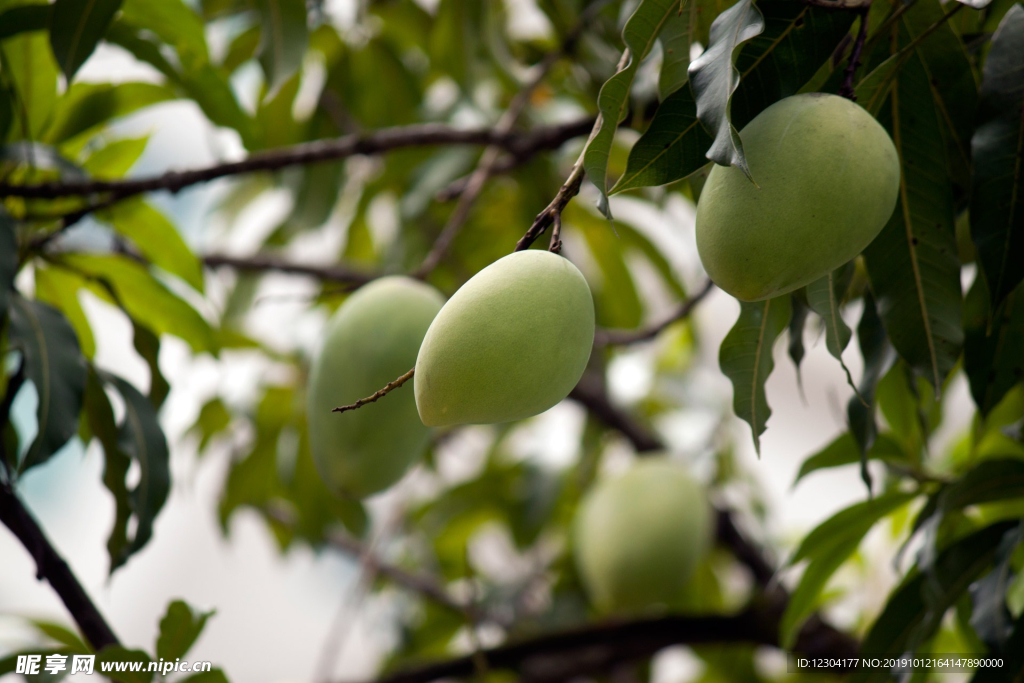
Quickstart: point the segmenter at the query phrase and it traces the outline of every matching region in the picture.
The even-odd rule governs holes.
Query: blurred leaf
[[[978,124],[971,142],[974,172],[970,210],[972,234],[993,305],[997,305],[1011,294],[1024,277],[1024,174],[1020,171],[1024,163],[1024,128],[1020,123],[1020,112],[1024,104],[1024,74],[1019,67],[1024,60],[1024,6],[1016,4],[1007,13],[992,39],[992,45],[985,63]]]
[[[38,433],[18,469],[22,471],[44,462],[66,444],[77,432],[86,380],[86,368],[74,330],[60,312],[50,306],[15,295],[10,300],[9,344],[22,352],[27,380],[31,380],[38,394],[37,418]]]
[[[150,386],[148,398],[154,409],[159,410],[170,391],[170,387],[159,366],[159,359],[160,339],[150,330],[132,319],[133,337],[133,346],[149,368],[150,376]]]
[[[238,35],[233,39],[223,60],[221,66],[227,73],[232,74],[245,62],[255,57],[261,42],[261,26],[253,25]]]
[[[209,671],[205,671],[193,674],[184,678],[178,679],[180,683],[230,683],[223,671],[219,668],[213,668]]]
[[[16,224],[6,211],[0,210],[0,321],[6,317],[8,308],[8,301],[18,271],[19,263],[16,236]]]
[[[70,648],[35,649],[20,651],[0,659],[0,677],[10,674],[14,674],[16,670],[18,657],[26,655],[41,655],[40,673],[33,675],[19,674],[28,683],[56,683],[67,675],[68,670],[55,674],[50,674],[45,671],[46,657],[50,655],[64,655],[69,657],[77,653]]]
[[[195,423],[189,431],[197,431],[200,436],[200,442],[197,450],[201,455],[212,438],[226,429],[231,423],[231,414],[220,398],[213,398],[205,403],[202,407]]]
[[[629,52],[629,59],[625,66],[605,82],[598,97],[599,121],[596,132],[587,143],[584,164],[587,176],[600,192],[599,209],[607,217],[611,217],[607,196],[606,172],[616,128],[625,117],[629,106],[629,94],[638,68],[653,46],[666,22],[679,10],[679,0],[642,0],[623,29],[623,39]]]
[[[175,93],[166,86],[142,82],[106,83],[89,83],[75,82],[57,102],[53,116],[46,129],[44,140],[56,145],[104,123],[152,105],[174,99]]]
[[[69,84],[79,68],[93,52],[106,31],[115,14],[121,6],[122,0],[55,0],[52,11],[50,30],[50,42],[56,59]]]
[[[132,138],[113,141],[93,152],[83,163],[83,168],[93,177],[99,179],[115,179],[123,177],[143,153],[149,140],[148,135],[140,138]]]
[[[56,149],[48,145],[24,141],[19,141],[6,144],[0,147],[0,162],[12,162],[29,166],[37,170],[56,171],[65,179],[76,180],[84,180],[86,175],[81,167],[66,158]]]
[[[808,314],[810,309],[795,292],[791,297],[792,314],[788,327],[789,342],[788,347],[788,354],[795,367],[798,385],[802,393],[802,378],[800,368],[805,352],[803,335]]]
[[[750,178],[739,134],[730,119],[730,101],[739,83],[740,74],[733,62],[733,54],[738,46],[763,32],[765,28],[765,21],[759,9],[753,5],[753,0],[738,0],[735,4],[717,17],[711,27],[710,40],[703,54],[691,63],[688,70],[696,103],[698,119],[714,139],[707,153],[707,158],[722,166],[735,166]]]
[[[85,654],[92,651],[90,647],[85,643],[77,632],[58,623],[42,620],[37,620],[33,619],[29,621],[42,635],[68,648],[72,651]]]
[[[128,544],[127,531],[132,512],[132,506],[126,481],[126,476],[131,463],[131,457],[121,449],[118,439],[118,432],[114,414],[102,382],[94,368],[90,367],[84,398],[85,415],[92,435],[99,440],[104,452],[103,483],[112,496],[115,504],[115,520],[107,542],[110,575],[123,562]]]
[[[126,22],[151,32],[180,53],[185,53],[205,59],[209,57],[205,34],[205,27],[202,18],[182,0],[162,0],[156,3],[149,0],[124,0],[122,18]]]
[[[807,475],[819,470],[842,466],[861,462],[862,452],[856,440],[851,432],[844,432],[823,449],[804,460],[794,482],[794,486]],[[876,438],[865,456],[869,460],[874,459],[897,462],[906,460],[906,456],[900,448],[899,444],[883,433]]]
[[[864,309],[858,327],[858,341],[864,363],[861,378],[858,387],[859,396],[851,397],[847,405],[847,417],[850,427],[850,431],[862,456],[868,453],[874,445],[877,433],[877,426],[875,420],[875,395],[878,382],[889,370],[895,359],[895,354],[889,341],[877,312],[874,300],[869,290],[863,296]],[[862,464],[862,478],[867,484],[866,465]]]
[[[622,242],[609,229],[606,221],[581,206],[565,213],[565,222],[580,230],[592,255],[600,270],[601,280],[592,284],[598,325],[613,328],[636,328],[642,321],[643,308],[630,271],[625,261]]]
[[[938,495],[938,513],[943,514],[972,505],[1010,499],[1024,496],[1024,461],[1017,459],[993,459],[980,462],[957,481],[944,487]]]
[[[7,80],[12,84],[17,97],[15,106],[14,129],[18,131],[18,137],[34,140],[39,138],[52,111],[57,98],[57,69],[46,33],[36,31],[31,33],[23,33],[3,41],[0,45]]]
[[[138,484],[129,491],[129,499],[136,522],[134,534],[121,556],[111,570],[115,569],[146,544],[151,537],[154,520],[167,499],[170,487],[169,450],[155,410],[149,400],[128,382],[114,375],[104,373],[103,378],[112,384],[125,401],[125,416],[118,430],[117,442],[120,450],[138,463],[141,474]]]
[[[124,257],[80,254],[69,254],[61,257],[60,263],[89,278],[89,288],[100,297],[122,306],[131,317],[152,330],[155,334],[171,334],[186,340],[195,353],[216,351],[214,337],[208,323],[187,303],[175,295],[151,275],[144,266]],[[107,282],[113,291],[114,296],[97,281]]]
[[[970,623],[979,638],[995,652],[1002,651],[1013,630],[1012,617],[1007,606],[1006,596],[1009,585],[1013,577],[1011,563],[1014,552],[1024,537],[1024,527],[1020,525],[1006,532],[996,551],[993,570],[969,587],[973,606]]]
[[[902,163],[899,198],[892,217],[864,254],[879,315],[897,352],[938,391],[957,359],[963,338],[961,323],[960,269],[955,242],[952,195],[941,130],[926,71],[917,55],[911,55],[895,80],[892,93],[877,116],[891,134]]]
[[[48,30],[50,23],[52,5],[46,4],[28,4],[9,7],[0,14],[0,40],[5,40],[13,36],[23,33]]]
[[[91,359],[95,356],[96,345],[91,327],[78,298],[78,291],[87,285],[85,280],[73,273],[62,269],[49,267],[36,267],[35,272],[35,293],[38,300],[49,304],[62,312],[74,330],[85,358]]]
[[[171,661],[185,656],[201,633],[208,618],[213,615],[214,611],[195,613],[185,601],[175,600],[168,604],[167,610],[159,625],[159,633],[156,644],[156,657],[167,661]]]
[[[736,63],[741,79],[731,105],[733,123],[740,128],[775,101],[797,93],[834,51],[836,45],[848,32],[855,15],[851,12],[814,7],[785,0],[763,0],[757,4],[765,20],[765,31],[742,47]],[[631,150],[626,171],[613,189],[612,193],[638,187],[665,184],[684,178],[705,166],[712,139],[697,119],[697,111],[691,87],[681,87],[662,102],[647,130]]]
[[[688,78],[687,70],[690,62],[690,49],[694,39],[694,27],[697,5],[696,0],[692,0],[688,3],[683,0],[678,4],[676,13],[670,15],[661,32],[660,36],[663,52],[663,57],[658,86],[660,100],[664,101],[669,95],[687,84]]]
[[[988,566],[999,542],[1011,525],[1007,523],[1000,523],[971,534],[948,547],[937,558],[931,574],[914,573],[890,595],[885,607],[862,642],[861,651],[871,653],[875,656],[898,656],[912,650],[934,631],[944,613],[963,593],[971,582]],[[856,670],[851,679],[856,683],[889,681],[890,670],[882,668]],[[931,587],[925,585],[930,581]]]
[[[733,384],[733,405],[735,414],[745,420],[751,427],[755,448],[759,455],[759,439],[771,414],[764,391],[765,384],[774,366],[772,350],[777,337],[787,326],[791,316],[790,296],[785,296],[754,303],[740,302],[740,314],[736,322],[721,344],[719,355],[719,363],[723,372]]]
[[[259,50],[259,58],[265,72],[270,91],[274,91],[279,87],[301,68],[309,39],[307,27],[307,12],[305,0],[258,0],[262,18],[261,44]]]
[[[969,381],[972,395],[981,415],[988,415],[1010,390],[1024,379],[1024,284],[1019,285],[1000,303],[995,311],[991,310],[990,298],[984,277],[979,274],[964,301],[964,369]]]
[[[101,665],[105,663],[121,663],[138,662],[142,663],[141,671],[136,672],[130,671],[116,671],[117,667],[110,667],[114,670],[103,674],[117,683],[150,683],[153,677],[153,672],[147,671],[148,665],[152,660],[148,654],[141,650],[131,650],[118,645],[113,645],[106,647],[97,654],[95,664],[95,672],[101,671]],[[130,669],[130,665],[123,668]]]
[[[180,233],[164,214],[140,197],[136,197],[121,202],[96,214],[99,219],[110,224],[116,232],[130,239],[138,248],[147,261],[171,274],[179,277],[201,294],[204,290],[202,267],[198,259],[185,242]]]
[[[438,72],[447,74],[465,89],[469,89],[473,68],[478,63],[476,57],[480,47],[484,12],[487,4],[478,0],[440,0],[435,14],[429,41],[429,53],[431,64]]]

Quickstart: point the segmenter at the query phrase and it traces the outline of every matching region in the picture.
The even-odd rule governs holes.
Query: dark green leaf
[[[57,623],[43,620],[36,620],[32,619],[31,623],[42,635],[68,648],[73,651],[84,654],[91,652],[91,648],[85,643],[77,632],[70,629]]]
[[[309,39],[307,27],[307,13],[305,0],[258,0],[263,20],[259,56],[271,91],[276,90],[301,67]]]
[[[696,21],[697,1],[688,3],[680,2],[676,13],[670,16],[661,32],[660,36],[663,52],[663,59],[659,79],[659,96],[662,101],[678,89],[686,85],[688,78],[687,70],[690,62],[690,50],[694,37],[694,25]]]
[[[38,435],[28,450],[18,470],[22,471],[44,462],[55,453],[77,433],[79,418],[86,381],[86,368],[74,330],[60,312],[50,306],[14,295],[10,300],[10,319],[9,338],[11,346],[21,351],[24,359],[27,379],[32,380],[38,395],[37,419]]]
[[[146,363],[150,373],[150,386],[148,397],[150,402],[156,410],[160,409],[170,390],[169,383],[162,373],[159,366],[159,357],[160,341],[159,337],[146,327],[132,320],[133,332],[133,344],[136,350]]]
[[[141,650],[131,650],[118,645],[114,645],[105,648],[97,654],[95,662],[95,672],[101,672],[103,663],[111,663],[111,671],[103,672],[105,676],[118,683],[150,683],[153,677],[153,672],[148,671],[148,665],[151,660],[150,656]],[[140,671],[131,671],[131,662],[139,662],[143,664]]]
[[[759,454],[759,439],[771,414],[765,394],[764,386],[774,366],[772,350],[778,336],[786,327],[792,315],[789,295],[760,302],[750,303],[740,302],[740,316],[721,344],[719,355],[719,363],[723,372],[732,382],[734,395],[733,402],[734,412],[751,426],[755,447]]]
[[[179,679],[180,683],[230,683],[222,670],[218,668],[213,669],[193,674],[184,678]]]
[[[629,51],[629,59],[625,66],[604,83],[598,97],[600,120],[597,131],[588,142],[584,158],[584,166],[588,177],[600,191],[599,207],[604,216],[611,217],[606,194],[607,188],[606,172],[616,128],[626,115],[629,104],[629,95],[637,69],[654,45],[664,25],[679,9],[679,0],[643,0],[623,28],[623,39]]]
[[[806,287],[807,299],[810,308],[821,317],[824,324],[827,350],[835,358],[842,361],[842,353],[849,343],[853,334],[842,318],[841,305],[852,274],[852,263],[848,266],[829,273]]]
[[[972,612],[970,623],[978,637],[995,652],[1002,651],[1013,630],[1012,618],[1006,603],[1007,590],[1013,577],[1011,562],[1014,552],[1024,536],[1024,527],[1020,525],[1006,532],[997,549],[992,571],[971,586]]]
[[[46,129],[44,140],[54,144],[63,142],[95,127],[148,106],[173,99],[176,93],[166,86],[142,82],[108,83],[87,83],[75,82],[56,104],[53,117]]]
[[[6,317],[7,313],[9,295],[14,286],[14,282],[18,269],[18,255],[15,228],[15,223],[6,211],[0,209],[0,322]]]
[[[990,299],[984,276],[979,274],[964,301],[964,369],[969,380],[972,396],[982,415],[988,414],[1012,388],[1024,379],[1024,283],[1020,285],[1004,298],[993,314]]]
[[[1024,277],[1024,128],[1021,121],[1021,110],[1024,105],[1024,72],[1019,68],[1024,59],[1024,6],[1016,4],[1008,11],[995,34],[984,69],[978,125],[971,142],[974,171],[970,211],[972,235],[993,304],[998,304],[1014,290]]]
[[[84,357],[91,360],[95,353],[96,345],[90,324],[78,299],[78,291],[86,285],[85,280],[75,274],[58,268],[46,267],[37,267],[35,271],[35,293],[38,300],[47,303],[61,311],[74,329]]]
[[[739,129],[774,101],[797,93],[831,55],[836,45],[848,32],[855,15],[851,12],[819,8],[785,0],[762,0],[758,5],[766,24],[764,32],[747,43],[740,51],[736,64],[741,78],[731,105],[732,120]],[[711,144],[711,138],[697,119],[696,106],[690,87],[681,87],[663,101],[648,129],[631,150],[626,170],[612,192],[645,186],[665,184],[689,176],[707,163],[706,153]]]
[[[960,268],[954,234],[953,200],[940,124],[927,75],[919,57],[912,53],[895,79],[892,93],[877,116],[892,136],[902,163],[899,198],[892,217],[864,254],[879,315],[897,352],[938,391],[957,359],[963,338],[961,319]]]
[[[0,13],[0,40],[4,40],[21,33],[40,31],[46,30],[49,26],[52,5],[44,4],[29,4],[11,7]]]
[[[800,367],[805,354],[804,339],[803,340],[805,326],[808,314],[810,310],[802,298],[795,293],[791,297],[792,313],[788,328],[789,335],[788,352],[789,356],[793,362],[796,370],[798,385],[800,385],[802,395],[802,379]]]
[[[794,486],[803,478],[814,471],[847,465],[861,462],[863,455],[858,443],[851,432],[844,432],[827,446],[804,461],[794,482]],[[883,433],[875,439],[866,454],[866,460],[875,459],[894,462],[905,461],[906,457],[898,443]]]
[[[740,73],[733,63],[733,54],[738,46],[763,32],[765,28],[764,18],[752,0],[738,0],[734,5],[720,15],[711,26],[710,40],[703,54],[692,62],[688,70],[696,103],[698,119],[713,137],[713,142],[707,153],[707,158],[722,166],[735,166],[750,177],[738,131],[731,121],[731,98],[739,83]]]
[[[203,20],[182,0],[162,0],[156,3],[149,0],[124,0],[122,19],[138,27],[151,32],[178,51],[208,61],[208,51]]]
[[[195,613],[184,601],[175,600],[168,605],[166,614],[161,620],[159,626],[160,631],[156,644],[156,656],[167,661],[171,661],[185,656],[202,631],[208,618],[213,615],[214,611]]]
[[[56,0],[52,9],[50,32],[50,42],[57,61],[69,83],[79,68],[90,56],[105,33],[115,14],[121,6],[122,0]]]
[[[864,308],[858,327],[858,340],[864,363],[864,367],[858,389],[859,396],[852,397],[847,406],[847,416],[852,434],[862,456],[868,453],[874,445],[877,433],[877,426],[875,420],[875,393],[878,382],[889,370],[895,359],[895,354],[889,342],[870,292],[866,292],[863,298]],[[866,471],[866,464],[862,472],[862,479]]]

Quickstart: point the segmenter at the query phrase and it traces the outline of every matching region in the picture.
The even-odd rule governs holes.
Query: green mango
[[[645,457],[620,476],[600,481],[589,491],[580,504],[573,523],[573,551],[578,572],[592,603],[601,611],[608,613],[635,613],[658,607],[670,608],[679,600],[690,578],[711,547],[714,527],[712,510],[702,487],[683,467],[662,457]]]
[[[699,255],[707,273],[718,286],[742,301],[757,301],[779,296],[809,284],[856,257],[873,241],[892,215],[899,191],[900,165],[898,154],[887,132],[868,112],[850,100],[835,95],[812,93],[788,97],[768,107],[743,128],[740,135],[753,182],[735,167],[714,166],[701,192],[696,213],[696,238]]]
[[[589,360],[595,333],[594,305],[590,289],[582,274],[569,260],[547,251],[527,250],[506,256],[480,271],[453,295],[435,319],[425,337],[416,362],[415,393],[420,419],[428,426],[509,422],[539,414],[563,400],[578,382]]]
[[[430,432],[419,420],[411,387],[400,387],[379,400],[351,412],[332,413],[332,408],[350,404],[375,392],[402,375],[414,366],[421,342],[431,322],[444,303],[443,296],[433,287],[407,277],[381,278],[361,288],[345,301],[328,322],[323,349],[313,362],[308,389],[308,427],[312,455],[323,480],[334,493],[348,497],[361,498],[388,488],[425,452]]]

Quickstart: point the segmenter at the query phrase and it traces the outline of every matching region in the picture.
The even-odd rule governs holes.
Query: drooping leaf
[[[845,432],[821,450],[808,458],[803,462],[794,482],[794,486],[803,478],[815,471],[852,464],[874,459],[893,462],[905,461],[906,457],[899,444],[884,434],[877,436],[867,453],[862,453],[858,443],[851,432]]]
[[[802,378],[800,368],[805,352],[803,336],[809,309],[803,298],[795,293],[791,297],[792,313],[788,328],[789,337],[788,346],[788,354],[796,369],[797,381],[802,393]]]
[[[757,4],[765,20],[765,31],[743,46],[735,64],[740,74],[738,87],[731,103],[732,122],[740,129],[766,107],[778,100],[797,93],[831,55],[836,45],[848,32],[855,14],[847,11],[819,8],[784,0],[763,0]],[[626,170],[612,192],[645,186],[666,184],[690,175],[705,165],[712,139],[699,121],[691,87],[681,87],[661,103],[648,129],[631,150]]]
[[[203,612],[194,612],[188,604],[180,600],[174,600],[168,605],[167,610],[159,625],[159,633],[156,644],[156,656],[168,662],[185,656],[201,633],[208,618],[213,615],[215,611]]]
[[[978,125],[971,140],[974,171],[970,210],[972,235],[994,307],[1011,294],[1024,277],[1024,151],[1024,127],[1021,123],[1021,110],[1024,105],[1024,72],[1019,68],[1024,59],[1024,7],[1018,3],[1008,11],[992,39],[992,45],[985,63]]]
[[[15,117],[13,126],[18,132],[18,137],[33,140],[38,140],[57,100],[57,78],[58,70],[46,34],[40,31],[23,33],[3,41],[0,45],[4,60],[5,79],[12,85],[17,97],[17,105],[21,113]]]
[[[116,232],[132,240],[149,262],[182,279],[199,292],[203,292],[203,277],[201,264],[184,240],[179,232],[163,213],[141,198],[135,198],[121,202],[110,208],[97,213],[98,218],[110,224]]]
[[[732,382],[734,395],[733,404],[735,414],[745,420],[751,427],[755,447],[759,454],[759,438],[771,413],[765,394],[765,384],[774,366],[772,350],[778,336],[786,327],[792,315],[789,295],[750,304],[742,301],[739,318],[721,344],[719,355],[719,363],[723,372]]]
[[[83,169],[96,179],[115,179],[123,177],[142,155],[149,140],[148,135],[143,137],[114,140],[92,152],[82,164]]]
[[[90,290],[105,299],[123,307],[131,317],[158,334],[172,334],[185,340],[196,353],[215,351],[215,339],[209,324],[187,303],[175,295],[157,280],[144,266],[124,257],[81,254],[74,254],[61,257],[61,264],[89,279]]]
[[[259,58],[265,72],[270,90],[275,90],[292,76],[301,66],[309,40],[307,25],[307,12],[305,0],[258,0],[262,18],[261,44],[259,50]]]
[[[851,398],[847,407],[847,416],[851,431],[862,454],[866,454],[873,446],[877,432],[875,420],[875,393],[878,382],[888,371],[895,359],[895,354],[889,342],[870,291],[863,296],[864,308],[857,332],[859,344],[864,363],[861,379],[858,388],[859,395]]]
[[[797,588],[793,593],[780,622],[780,639],[783,647],[791,648],[803,623],[816,607],[816,600],[832,575],[856,549],[862,539],[878,521],[913,500],[917,494],[893,492],[851,506],[835,514],[817,527],[806,536],[788,563],[796,564],[804,560],[810,560]]]
[[[37,417],[38,433],[19,467],[19,472],[44,462],[66,444],[77,432],[86,380],[86,368],[74,330],[60,312],[50,306],[15,295],[10,298],[9,344],[22,353],[27,378],[33,382],[38,395]]]
[[[66,647],[73,651],[85,654],[89,653],[91,649],[82,639],[80,635],[69,628],[55,622],[33,619],[29,621],[35,629],[45,637]]]
[[[0,210],[0,321],[6,317],[8,306],[8,300],[10,293],[13,288],[18,269],[18,258],[15,228],[15,223],[6,211]]]
[[[69,83],[79,68],[90,56],[105,33],[115,14],[121,6],[122,0],[56,0],[52,9],[50,32],[50,42],[57,61]]]
[[[684,0],[677,5],[677,10],[674,15],[670,15],[661,32],[660,37],[663,53],[663,59],[658,84],[659,98],[663,101],[674,92],[688,83],[688,68],[690,61],[690,49],[694,39],[694,27],[698,2],[694,0],[688,2]]]
[[[171,89],[163,85],[142,82],[106,83],[89,83],[75,82],[56,103],[53,116],[46,129],[43,140],[52,144],[58,144],[112,120],[146,107],[173,99],[176,95]]]
[[[668,20],[678,12],[678,0],[643,0],[623,28],[623,39],[629,52],[629,61],[602,86],[598,99],[600,122],[587,145],[584,160],[584,166],[588,177],[600,191],[599,209],[607,217],[611,217],[606,194],[607,188],[606,173],[616,128],[626,115],[629,104],[629,94],[638,68],[654,45],[660,32]]]
[[[85,358],[92,359],[96,350],[96,342],[89,322],[78,298],[78,293],[86,284],[85,280],[75,274],[58,268],[46,267],[37,267],[35,271],[36,298],[60,310],[68,320],[74,330]]]
[[[806,287],[807,299],[810,308],[821,317],[824,325],[827,349],[832,356],[842,361],[842,355],[852,336],[851,330],[842,319],[841,305],[852,274],[852,263],[845,267],[829,273]]]
[[[731,120],[730,107],[732,96],[739,83],[740,73],[733,62],[733,54],[738,46],[761,33],[765,28],[764,18],[752,0],[738,0],[735,4],[720,15],[711,26],[710,40],[703,54],[691,63],[688,70],[695,98],[698,118],[706,129],[713,137],[713,142],[707,153],[707,158],[720,165],[737,167],[750,177],[739,134]]]
[[[1011,561],[1015,550],[1024,537],[1024,527],[1019,525],[1006,532],[996,551],[992,571],[970,586],[972,612],[970,623],[979,639],[987,645],[995,652],[1001,652],[1012,633],[1012,617],[1007,606],[1006,596],[1009,585],[1013,577]]]
[[[878,617],[861,645],[862,651],[876,656],[901,655],[912,650],[927,637],[933,633],[945,611],[962,595],[969,585],[990,563],[1000,540],[1012,524],[999,523],[980,530],[954,543],[939,554],[929,574],[915,572],[890,595],[882,614]],[[866,668],[855,671],[851,680],[857,683],[881,683],[890,679],[890,671],[884,668]]]
[[[150,374],[150,386],[148,398],[155,410],[159,410],[170,391],[170,387],[166,377],[162,374],[159,364],[160,339],[156,334],[146,327],[132,319],[133,337],[133,346],[148,366]]]
[[[917,54],[911,54],[895,79],[891,94],[877,117],[890,133],[901,158],[901,173],[899,197],[892,217],[864,254],[878,312],[894,347],[918,374],[928,380],[937,391],[955,363],[962,343],[960,273],[954,230],[953,200],[940,123],[925,70]]]
[[[1024,380],[1024,284],[1019,285],[1003,299],[993,312],[984,276],[979,274],[964,301],[964,367],[975,403],[982,415],[988,414],[1014,386]]]
[[[170,488],[169,449],[155,410],[149,400],[128,382],[114,375],[105,374],[103,378],[110,382],[124,400],[125,416],[118,430],[117,442],[120,450],[138,463],[141,475],[139,481],[129,494],[129,498],[136,523],[134,533],[122,556],[118,565],[126,561],[130,555],[141,549],[151,539],[154,520],[167,498]]]

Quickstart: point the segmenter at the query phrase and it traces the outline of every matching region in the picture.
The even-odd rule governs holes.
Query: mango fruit
[[[708,552],[713,540],[713,520],[712,511],[702,486],[688,474],[684,467],[663,457],[645,457],[620,476],[599,481],[582,499],[573,522],[573,549],[577,570],[592,604],[604,613],[635,613],[659,607],[672,607],[680,598],[695,569]]]
[[[595,331],[594,305],[589,286],[578,269],[567,259],[546,251],[528,250],[507,255],[478,272],[449,299],[428,329],[417,359],[414,381],[416,403],[422,423],[429,426],[495,423],[517,420],[541,413],[564,399],[580,379],[590,357]]]
[[[739,132],[753,182],[735,167],[714,166],[701,192],[696,213],[696,238],[698,251],[706,272],[718,286],[742,301],[758,301],[788,293],[824,276],[857,256],[878,235],[894,211],[899,190],[900,160],[888,133],[868,112],[850,100],[835,95],[812,93],[789,97],[769,106]]]
[[[434,288],[410,278],[396,276],[378,279],[357,290],[332,316],[327,325],[323,348],[313,362],[308,389],[307,416],[311,453],[323,480],[334,493],[347,497],[362,498],[387,488],[396,482],[425,451],[430,431],[418,419],[413,391],[409,385],[397,388],[376,402],[346,413],[332,413],[332,408],[349,404],[372,394],[414,367],[421,342],[431,322],[444,303],[443,296]]]

